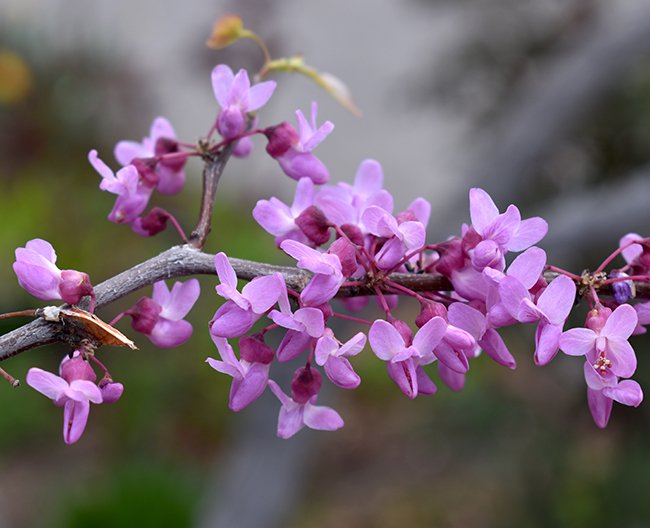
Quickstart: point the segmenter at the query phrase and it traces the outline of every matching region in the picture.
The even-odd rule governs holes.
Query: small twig
[[[5,369],[0,368],[0,375],[4,378],[11,384],[13,388],[16,388],[20,385],[20,381],[9,374],[4,370]]]

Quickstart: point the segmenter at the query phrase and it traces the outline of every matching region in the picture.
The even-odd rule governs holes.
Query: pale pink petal
[[[135,158],[148,158],[153,156],[154,152],[147,148],[142,144],[137,142],[124,140],[117,143],[114,149],[114,156],[120,165],[125,166],[130,165]],[[93,166],[99,171],[93,162]]]
[[[639,244],[633,244],[628,247],[622,250],[623,257],[628,264],[632,262],[643,253],[643,247]],[[641,240],[643,237],[636,233],[629,233],[622,237],[619,243],[619,247],[626,245],[636,240]]]
[[[336,271],[336,262],[338,262],[338,271],[340,271],[340,262],[336,256],[324,254],[301,243],[293,240],[285,240],[280,246],[283,251],[292,257],[297,260],[297,267],[310,270],[314,273],[330,274]]]
[[[229,398],[229,408],[236,412],[241,410],[260,397],[266,388],[269,377],[270,364],[253,363],[248,371],[242,380],[234,379],[232,383]]]
[[[626,339],[618,337],[607,337],[607,357],[611,362],[611,369],[613,373],[622,378],[630,378],[634,373],[637,366],[637,359],[633,349]]]
[[[464,303],[456,302],[450,305],[448,309],[448,321],[455,326],[467,331],[477,340],[481,338],[487,329],[486,317],[480,312],[474,308]]]
[[[211,331],[214,335],[229,338],[238,337],[246,333],[261,316],[256,314],[249,310],[244,310],[239,307],[232,301],[227,301],[216,312],[211,325]]]
[[[171,321],[160,317],[151,332],[148,336],[153,344],[161,348],[167,348],[179,346],[188,341],[192,334],[193,330],[191,324],[185,320]]]
[[[237,288],[237,276],[225,253],[221,252],[215,255],[215,267],[220,283],[228,285],[234,288]]]
[[[303,303],[308,306],[319,306],[329,301],[335,297],[341,285],[344,281],[344,277],[340,274],[336,275],[332,275],[316,274],[301,293],[300,297]]]
[[[288,206],[275,198],[268,200],[259,200],[253,210],[252,214],[254,218],[262,228],[272,235],[277,236],[282,236],[288,233],[296,227],[292,213]]]
[[[637,325],[638,319],[636,310],[631,306],[627,304],[624,304],[617,307],[608,318],[601,332],[601,336],[611,337],[615,336],[627,340],[632,334]]]
[[[603,395],[601,391],[597,391],[587,388],[588,405],[594,421],[599,428],[604,428],[606,427],[610,417],[613,403],[613,400]]]
[[[291,208],[291,213],[294,217],[298,215],[304,210],[314,204],[315,190],[313,181],[309,178],[301,178],[297,184],[293,202]]]
[[[316,308],[307,307],[297,310],[294,316],[296,321],[302,324],[305,332],[312,337],[317,338],[322,336],[324,331],[324,319],[323,312]]]
[[[354,356],[361,352],[365,346],[367,340],[366,336],[363,332],[359,332],[340,347],[340,348],[336,354],[338,356],[345,356],[349,357]]]
[[[211,358],[207,358],[206,361],[213,369],[219,372],[230,376],[236,379],[242,379],[243,375],[236,366],[229,363]]]
[[[303,411],[304,409],[302,405],[298,405],[292,402],[292,405],[288,406],[282,406],[279,413],[277,433],[277,436],[283,439],[287,439],[291,437],[301,430],[304,426],[303,417]]]
[[[297,357],[302,353],[305,352],[313,341],[313,338],[302,332],[292,330],[288,330],[281,342],[277,350],[277,357],[278,361],[283,362],[289,361]]]
[[[314,405],[308,402],[304,407],[304,414],[303,416],[304,424],[313,429],[320,430],[325,430],[329,431],[336,430],[344,426],[344,422],[340,415],[333,409],[329,407]]]
[[[488,329],[485,333],[483,337],[478,343],[488,356],[498,363],[511,369],[516,369],[516,363],[515,359],[509,351],[502,338],[494,329]]]
[[[368,335],[371,347],[376,356],[385,361],[390,361],[396,355],[406,348],[404,341],[398,331],[389,323],[383,320],[376,320],[373,324]]]
[[[521,218],[519,210],[516,206],[510,205],[503,214],[499,215],[492,224],[484,229],[482,235],[486,238],[493,240],[502,246],[506,246],[516,231],[521,221]]]
[[[538,319],[533,306],[530,310],[525,311],[524,302],[526,299],[530,304],[530,296],[527,289],[516,278],[507,276],[502,279],[499,285],[499,294],[503,305],[510,315],[521,322],[532,322]]]
[[[546,221],[539,217],[535,217],[523,220],[522,220],[507,244],[508,251],[518,252],[527,248],[540,241],[548,233],[548,225]]]
[[[426,234],[424,225],[418,221],[407,221],[400,224],[398,228],[402,235],[402,240],[407,249],[415,249],[420,248],[424,245]]]
[[[69,387],[66,391],[66,395],[71,399],[78,401],[89,401],[96,404],[102,403],[102,396],[99,387],[92,381],[80,379],[76,379],[71,382]]]
[[[531,247],[515,259],[508,268],[507,275],[514,277],[527,289],[532,288],[540,277],[546,263],[546,255],[545,251],[537,247]]]
[[[586,361],[583,367],[584,376],[588,387],[593,390],[600,391],[605,388],[610,386],[614,386],[618,383],[615,375],[611,373],[611,370],[607,370],[605,374],[596,371],[593,366],[589,361]]]
[[[325,372],[328,378],[336,385],[345,389],[354,389],[358,387],[361,381],[361,379],[355,371],[350,363],[346,358],[342,357],[329,356],[329,358],[324,365]]]
[[[277,302],[283,292],[286,291],[286,285],[283,276],[279,273],[275,273],[271,275],[255,278],[242,288],[242,294],[249,302],[253,311],[257,314],[263,314],[268,310]]]
[[[431,206],[430,202],[425,199],[421,197],[417,197],[407,208],[407,210],[412,211],[419,222],[426,226],[429,220],[431,210]]]
[[[435,384],[421,366],[416,367],[416,374],[418,390],[418,394],[427,395],[431,395],[437,393],[437,387]]]
[[[354,190],[363,196],[368,197],[382,189],[383,181],[383,170],[381,164],[375,160],[371,159],[367,159],[362,161],[357,170],[354,182]]]
[[[394,233],[397,228],[397,221],[385,210],[377,206],[370,206],[364,210],[361,216],[361,222],[367,231],[377,236],[388,238],[394,236]]]
[[[463,389],[465,384],[466,374],[457,372],[449,368],[445,364],[438,362],[438,372],[443,383],[453,391],[459,391]]]
[[[469,369],[469,364],[465,354],[453,348],[443,341],[438,346],[434,351],[435,356],[450,369],[460,373],[466,373]]]
[[[27,374],[26,379],[27,384],[50,399],[55,400],[59,399],[62,396],[69,385],[64,379],[51,373],[38,368],[30,368]]]
[[[413,345],[423,356],[431,352],[440,342],[445,335],[448,326],[446,321],[441,317],[436,316],[431,319],[416,332],[413,341]]]
[[[252,112],[257,110],[266,104],[273,94],[276,87],[276,81],[265,81],[252,86],[248,91],[248,99],[246,111]]]
[[[157,303],[161,308],[169,302],[171,297],[170,292],[167,286],[165,280],[154,283],[152,290],[153,290],[151,299]]]
[[[332,335],[327,333],[317,340],[314,354],[316,363],[320,366],[324,365],[332,354],[333,355],[338,351],[339,347],[337,342]]]
[[[492,224],[499,214],[498,209],[489,195],[483,189],[477,188],[472,188],[469,193],[470,207],[470,214],[472,225],[477,232],[482,235],[485,228]]]
[[[412,359],[410,359],[398,363],[388,362],[387,365],[387,369],[389,376],[398,386],[403,393],[410,399],[415,399],[418,393],[418,381],[415,364]]]
[[[573,328],[563,333],[559,339],[559,347],[565,354],[573,356],[582,356],[587,354],[594,349],[597,336],[592,330],[585,328]]]
[[[29,240],[25,245],[25,249],[32,251],[42,256],[49,262],[53,264],[57,261],[57,256],[55,251],[52,245],[48,242],[42,239],[37,239]]]
[[[541,321],[537,329],[535,338],[536,346],[534,357],[535,363],[539,366],[545,365],[553,359],[557,353],[559,345],[559,339],[562,332],[562,328],[558,326],[546,323],[545,321]]]
[[[546,316],[551,323],[557,325],[562,325],[565,321],[575,302],[576,286],[573,280],[564,275],[558,275],[548,286],[542,293],[537,302],[537,306]],[[632,329],[637,325],[635,321]]]
[[[72,444],[78,441],[83,433],[88,419],[90,405],[88,401],[79,401],[69,400],[65,402],[64,411],[63,435],[65,443]]]
[[[229,106],[230,102],[230,93],[234,78],[234,75],[231,69],[227,66],[222,64],[215,67],[212,72],[211,77],[213,90],[215,97],[222,108]]]
[[[186,316],[197,301],[200,294],[200,286],[198,280],[193,278],[183,283],[177,281],[173,286],[167,302],[158,302],[162,308],[160,316],[173,321],[178,321]],[[155,297],[156,289],[156,285],[165,281],[161,281],[158,283],[154,284],[154,294],[153,299],[157,301]]]
[[[608,387],[603,389],[603,395],[625,405],[636,407],[643,401],[643,392],[639,384],[632,380],[624,380],[614,387]]]

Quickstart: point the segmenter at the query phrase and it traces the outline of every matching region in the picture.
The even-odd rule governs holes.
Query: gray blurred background
[[[34,304],[17,286],[10,267],[13,249],[34,237],[48,238],[58,250],[61,267],[88,270],[95,283],[177,242],[172,232],[143,241],[124,227],[105,222],[113,199],[97,190],[98,177],[84,160],[87,150],[95,147],[108,162],[116,140],[142,138],[156,115],[169,117],[181,139],[192,143],[207,131],[217,112],[209,78],[217,62],[256,71],[262,62],[259,50],[248,40],[218,52],[203,46],[216,17],[234,11],[266,40],[274,56],[304,53],[307,62],[344,80],[364,115],[353,117],[304,78],[282,76],[272,101],[260,114],[262,125],[294,119],[293,112],[318,100],[320,120],[331,119],[337,128],[316,152],[328,166],[334,181],[351,181],[362,158],[377,158],[385,169],[385,186],[395,195],[398,210],[420,195],[433,202],[430,241],[458,233],[460,222],[468,221],[467,192],[471,186],[485,187],[502,209],[514,201],[526,216],[542,214],[551,225],[543,245],[553,263],[578,271],[598,264],[628,231],[647,233],[650,220],[650,2],[639,0],[406,0],[398,2],[200,1],[189,2],[143,1],[3,0],[0,4],[0,192],[4,220],[0,225],[0,310],[9,311]],[[140,338],[141,352],[107,351],[103,358],[127,390],[119,404],[94,408],[83,440],[69,448],[60,439],[60,411],[28,388],[0,390],[0,527],[206,526],[227,527],[357,527],[649,526],[650,411],[616,406],[608,430],[596,429],[587,411],[580,363],[563,357],[541,370],[532,365],[532,331],[507,332],[506,338],[520,365],[511,373],[482,358],[473,363],[464,392],[456,394],[441,386],[438,395],[408,402],[386,377],[383,366],[366,351],[356,364],[364,382],[353,394],[329,390],[320,399],[340,410],[347,426],[336,434],[305,431],[287,443],[274,438],[278,402],[269,395],[235,417],[226,408],[229,381],[201,363],[216,353],[204,327],[218,304],[213,278],[202,278],[204,295],[191,317],[196,330],[190,343],[178,350],[155,350]],[[282,261],[269,239],[240,211],[250,211],[256,200],[273,195],[290,200],[294,186],[265,154],[260,140],[251,159],[232,161],[222,181],[215,230],[207,249],[260,260]],[[182,198],[162,201],[189,230],[197,215],[200,165],[189,165],[190,183]],[[24,354],[3,366],[22,379],[30,366],[54,369],[65,349],[53,347]],[[648,386],[647,340],[637,339],[640,384]],[[108,320],[139,297],[99,314]],[[2,321],[5,332],[19,323]],[[405,306],[404,318],[416,307]]]

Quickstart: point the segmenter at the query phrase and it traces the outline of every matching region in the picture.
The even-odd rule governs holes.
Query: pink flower
[[[638,383],[632,380],[619,381],[616,375],[610,370],[606,368],[595,368],[588,360],[584,366],[584,373],[588,388],[588,405],[593,418],[597,426],[601,428],[606,427],[611,413],[613,400],[625,405],[637,407],[643,399],[643,392]]]
[[[154,189],[155,183],[149,183],[141,177],[135,165],[129,165],[121,169],[115,174],[103,161],[99,159],[96,150],[90,150],[88,157],[90,163],[102,177],[100,189],[117,195],[116,201],[108,219],[115,223],[132,223],[145,209]]]
[[[288,439],[302,429],[305,425],[312,429],[333,431],[343,427],[344,423],[340,415],[333,408],[315,405],[320,387],[320,374],[312,369],[302,368],[297,371],[292,382],[292,397],[287,396],[275,382],[271,380],[267,383],[271,390],[281,402],[282,406],[280,410],[278,421],[277,436],[284,439]]]
[[[27,384],[52,400],[58,406],[64,407],[64,422],[63,435],[65,443],[70,444],[77,442],[83,433],[88,419],[90,403],[100,404],[103,400],[101,390],[95,383],[96,375],[88,364],[78,353],[71,359],[65,358],[60,367],[60,377],[38,368],[31,368],[26,377]]]
[[[77,304],[84,296],[88,295],[94,298],[94,291],[87,273],[71,270],[61,270],[55,265],[57,258],[56,252],[50,243],[41,239],[34,239],[27,242],[25,247],[17,248],[15,252],[16,260],[13,265],[19,284],[32,295],[43,300],[62,300],[70,304]]]
[[[435,384],[428,377],[421,366],[433,362],[436,358],[433,351],[442,340],[447,329],[447,322],[442,317],[434,317],[421,327],[411,340],[410,331],[404,323],[396,321],[404,329],[401,333],[394,325],[382,320],[377,320],[373,323],[368,336],[372,350],[381,359],[386,361],[389,374],[406,396],[413,400],[418,394],[433,394],[436,390]]]
[[[136,305],[124,313],[132,316],[132,327],[136,330],[145,334],[151,341],[155,345],[162,348],[174,347],[185,343],[192,335],[192,325],[184,319],[194,305],[200,294],[200,286],[197,279],[190,279],[184,283],[176,282],[170,292],[164,281],[156,282],[153,286],[153,294],[151,298],[145,297],[141,298]]]
[[[165,156],[179,151],[175,132],[170,122],[165,117],[157,117],[152,123],[149,137],[145,137],[140,143],[132,141],[119,141],[115,147],[114,154],[116,159],[124,167],[131,165],[135,166],[143,180],[152,183],[161,194],[170,195],[175,194],[181,191],[185,182],[185,175],[183,170],[186,158]]]
[[[280,310],[271,310],[267,316],[277,324],[288,329],[278,348],[277,353],[278,360],[282,362],[293,360],[323,335],[325,329],[323,312],[319,308],[309,307],[299,308],[294,314],[291,310],[285,289],[284,294],[280,296],[279,301]]]
[[[235,75],[227,65],[218,65],[213,70],[211,75],[213,91],[221,110],[217,118],[217,130],[226,139],[233,138],[244,132],[246,124],[246,114],[257,110],[266,104],[274,92],[276,85],[275,81],[268,81],[260,83],[251,87],[247,72],[242,69]]]
[[[637,314],[632,306],[624,304],[617,307],[607,318],[601,327],[601,321],[590,325],[590,320],[602,315],[597,312],[590,314],[587,324],[595,328],[573,328],[563,333],[559,340],[559,345],[564,353],[574,356],[587,356],[588,361],[606,370],[610,370],[616,377],[629,378],[634,374],[637,364],[637,360],[633,349],[628,341],[637,324]]]
[[[313,101],[311,109],[311,119],[310,123],[299,109],[296,113],[298,124],[298,132],[290,124],[285,122],[279,125],[266,129],[265,134],[269,141],[266,149],[270,156],[278,161],[285,174],[294,179],[299,180],[304,177],[310,178],[316,184],[323,184],[329,180],[329,172],[325,166],[312,152],[334,129],[334,125],[328,120],[318,128],[316,124],[318,105]]]
[[[215,267],[221,284],[216,287],[217,294],[228,300],[216,312],[211,322],[211,333],[216,336],[229,338],[238,337],[247,332],[278,300],[282,295],[286,296],[286,285],[283,276],[279,273],[256,278],[244,286],[241,293],[237,289],[237,277],[225,253],[221,252],[215,256]]]
[[[355,372],[347,358],[356,355],[362,351],[366,342],[366,336],[361,332],[358,333],[344,344],[339,343],[331,329],[326,328],[323,336],[318,339],[315,349],[315,360],[318,365],[324,367],[327,377],[337,386],[347,389],[353,389],[359,386],[361,380],[357,373]]]
[[[265,390],[269,377],[270,365],[273,357],[272,348],[269,354],[256,354],[248,360],[244,358],[244,350],[249,350],[252,346],[241,343],[245,338],[239,341],[242,352],[242,360],[237,359],[232,348],[225,338],[215,336],[211,334],[212,339],[220,353],[221,361],[210,358],[205,359],[211,367],[219,372],[229,375],[233,378],[229,399],[229,408],[236,412],[241,410],[257,399]]]

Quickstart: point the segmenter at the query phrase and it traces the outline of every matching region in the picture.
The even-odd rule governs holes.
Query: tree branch
[[[161,280],[204,274],[216,275],[214,256],[189,245],[173,247],[156,256],[129,269],[95,286],[96,300],[96,308],[100,308],[142,288]],[[70,330],[59,322],[53,322],[37,319],[0,337],[0,362],[27,350],[55,342],[66,342],[70,340]],[[238,277],[245,280],[278,272],[283,275],[288,288],[298,292],[303,291],[313,274],[293,267],[274,265],[234,258],[229,260]],[[414,291],[452,291],[453,287],[447,278],[438,274],[393,273],[386,278]],[[339,290],[337,297],[350,297],[376,294],[373,285],[344,287]],[[636,283],[638,298],[650,298],[650,285],[643,283]],[[88,308],[88,301],[80,303],[80,308]],[[611,290],[602,287],[600,292],[606,294]],[[555,274],[548,274],[547,280],[552,280]]]

